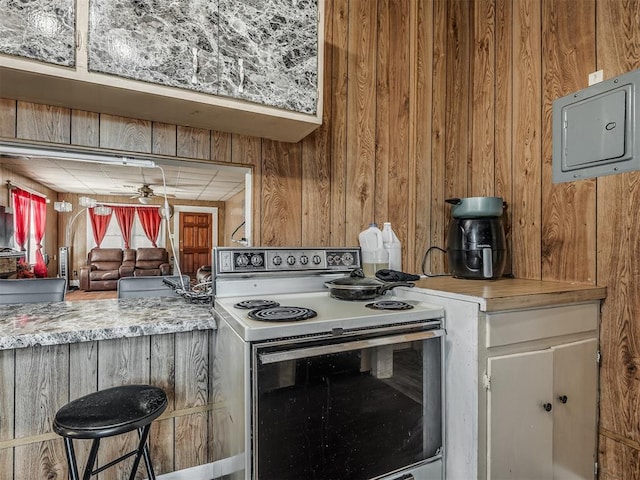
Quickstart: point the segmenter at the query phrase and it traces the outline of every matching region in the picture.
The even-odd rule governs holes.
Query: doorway
[[[195,278],[197,270],[202,266],[211,264],[211,253],[213,245],[213,215],[209,212],[201,212],[179,211],[179,263],[182,274],[187,275],[191,278]]]

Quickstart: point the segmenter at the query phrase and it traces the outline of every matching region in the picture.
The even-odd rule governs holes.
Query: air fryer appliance
[[[449,227],[447,243],[447,250],[449,266],[454,277],[472,279],[494,279],[500,277],[504,271],[506,264],[506,242],[504,228],[500,217],[487,217],[485,218],[453,218]]]

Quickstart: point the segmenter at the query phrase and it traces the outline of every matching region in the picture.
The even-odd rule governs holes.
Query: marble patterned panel
[[[220,94],[299,112],[314,114],[317,109],[318,65],[318,0],[219,0],[220,17],[219,34],[220,62]]]
[[[0,0],[0,52],[42,61],[63,66],[75,66],[75,0]]]
[[[90,0],[88,63],[90,71],[110,74],[167,86],[189,89],[212,94],[217,94],[218,64],[218,0]]]
[[[210,309],[210,305],[193,304],[180,297],[150,297],[146,298],[120,299],[89,301],[68,301],[64,302],[3,305],[0,314],[0,350],[29,347],[41,345],[52,345],[111,339],[212,329],[216,329],[216,324]]]

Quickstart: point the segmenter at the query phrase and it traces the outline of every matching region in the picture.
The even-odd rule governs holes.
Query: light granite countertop
[[[216,329],[216,324],[212,314],[210,305],[190,303],[181,297],[154,297],[131,299],[113,299],[89,301],[74,301],[4,305],[0,309],[0,350],[46,345],[55,345],[100,340],[183,332],[197,330]]]

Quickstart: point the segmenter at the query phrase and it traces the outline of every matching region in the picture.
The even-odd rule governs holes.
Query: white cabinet
[[[124,2],[116,0],[89,0],[90,8],[88,30],[88,71],[110,74],[172,87],[195,90],[211,94],[218,94],[218,0],[192,0],[185,2]]]
[[[314,0],[307,1],[291,0],[266,0],[259,2],[239,2],[235,0],[219,0],[220,37],[220,94],[289,110],[312,114],[316,113],[318,97],[318,2]]]
[[[592,339],[555,346],[542,350],[489,357],[487,361],[487,478],[505,478],[532,479],[549,478],[576,479],[593,478],[596,446],[597,378],[597,339]]]
[[[75,66],[75,0],[38,0],[28,1],[0,0],[0,33],[0,53],[28,58],[57,65],[70,66]]]
[[[51,28],[51,39],[28,34],[35,31],[26,15],[27,8],[9,10],[0,0],[0,12],[11,12],[0,19],[4,34],[0,40],[0,97],[259,137],[296,143],[322,124],[322,67],[324,59],[324,0],[268,0],[257,2],[240,2],[229,0],[198,0],[179,2],[92,0],[34,0],[25,5],[43,5],[45,14],[39,25],[42,29]],[[60,32],[50,25],[62,25]],[[25,34],[28,41],[20,43]]]
[[[570,291],[574,287],[535,281],[516,281],[511,293],[509,280],[490,283],[441,279],[427,282],[443,286],[446,291],[416,287],[395,290],[399,296],[444,306],[445,312],[446,339],[445,386],[446,405],[445,418],[445,456],[447,480],[490,479],[494,480],[515,479],[593,479],[596,459],[598,378],[598,329],[600,314],[600,300],[605,294],[604,289],[584,286],[584,290]],[[527,297],[529,286],[533,292]],[[459,285],[462,293],[455,290]]]

